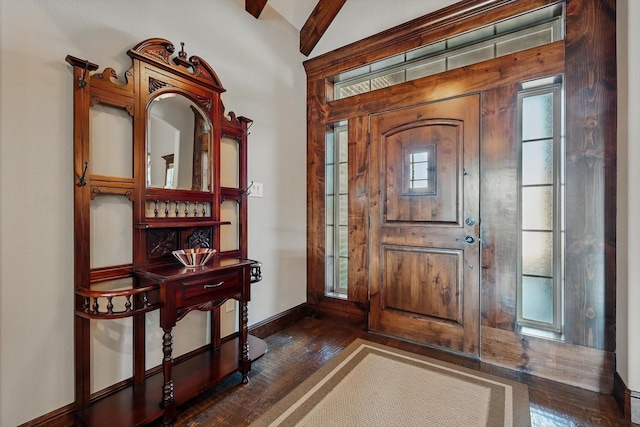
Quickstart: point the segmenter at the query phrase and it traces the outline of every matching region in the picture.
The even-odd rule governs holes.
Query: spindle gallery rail
[[[155,294],[159,291],[159,285],[138,288],[114,291],[98,291],[81,288],[76,288],[76,295],[82,298],[82,303],[76,310],[76,315],[89,319],[115,319],[127,317],[157,309],[161,307]],[[106,302],[106,307],[100,305]],[[123,307],[118,310],[114,307]],[[116,304],[113,303],[116,298]]]
[[[156,200],[146,200],[146,218],[204,218],[211,217],[211,202],[195,201],[188,201],[190,200],[181,201],[154,199]]]

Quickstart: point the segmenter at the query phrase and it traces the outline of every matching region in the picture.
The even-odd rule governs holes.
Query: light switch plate
[[[263,197],[263,184],[261,183],[256,182],[252,182],[249,193],[249,197]]]

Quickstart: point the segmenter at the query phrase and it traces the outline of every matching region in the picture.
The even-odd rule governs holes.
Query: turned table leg
[[[247,301],[242,301],[240,305],[241,311],[241,324],[240,328],[241,346],[242,344],[241,353],[241,361],[242,383],[246,385],[249,381],[249,377],[248,374],[250,370],[251,363],[250,359],[248,339],[248,305]]]
[[[167,328],[163,328],[163,355],[164,355],[162,364],[163,368],[163,374],[164,382],[162,391],[163,395],[162,406],[164,410],[164,415],[163,424],[166,426],[172,426],[176,413],[173,391],[174,387],[172,377],[173,357],[172,359],[173,344],[172,327]]]

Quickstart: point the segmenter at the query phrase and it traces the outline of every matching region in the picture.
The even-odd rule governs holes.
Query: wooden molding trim
[[[615,353],[607,351],[520,334],[510,331],[483,326],[481,330],[481,361],[515,370],[569,385],[605,394],[612,394],[614,390],[614,375]]]
[[[74,425],[75,416],[74,413],[75,404],[71,403],[53,411],[18,426],[19,427],[40,427],[56,425],[62,426],[69,425],[69,426]]]
[[[328,321],[336,321],[342,323],[346,323],[355,328],[363,330],[368,330],[368,315],[369,309],[368,304],[364,304],[359,302],[339,299],[309,293],[308,296],[308,306],[312,317],[321,318]]]
[[[615,372],[614,375],[613,396],[620,409],[623,411],[625,419],[629,421],[631,420],[631,392],[626,385],[618,373],[619,372]]]
[[[559,0],[472,0],[462,1],[366,38],[308,60],[303,63],[308,76],[320,77],[326,77],[335,75],[342,71],[375,61],[399,52],[410,50],[487,24],[548,5],[559,2]]]
[[[268,318],[249,327],[249,333],[252,335],[263,339],[283,329],[289,325],[306,317],[309,315],[310,311],[309,307],[307,303],[304,303]]]

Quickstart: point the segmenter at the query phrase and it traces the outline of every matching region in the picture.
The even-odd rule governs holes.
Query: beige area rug
[[[454,365],[364,340],[358,339],[351,344],[253,423],[250,427],[275,426],[343,427],[368,426],[456,426],[530,426],[528,390],[526,385],[492,376]]]

